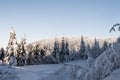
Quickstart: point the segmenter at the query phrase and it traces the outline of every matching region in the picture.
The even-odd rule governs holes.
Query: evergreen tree
[[[60,62],[64,62],[65,60],[65,53],[66,55],[65,48],[65,40],[63,36],[62,40],[61,45],[62,43],[61,47],[60,58]]]
[[[25,59],[26,54],[26,50],[25,47],[26,41],[25,37],[23,38],[22,39],[20,43],[17,42],[15,30],[14,32],[13,27],[10,32],[10,37],[7,48],[6,47],[5,61],[7,64],[14,65],[22,66],[25,65],[26,57]]]
[[[4,59],[5,52],[4,48],[1,47],[0,50],[0,61],[1,59],[3,63]]]
[[[65,47],[67,56],[68,55],[69,55],[70,50],[69,52],[69,45],[67,40],[66,42],[66,46]]]
[[[26,57],[25,55],[26,59],[26,63],[27,65],[31,65],[32,63],[31,64],[32,58],[32,47],[34,47],[30,44],[26,46]]]
[[[97,58],[100,54],[101,53],[100,50],[99,43],[96,39],[95,37],[95,41],[93,46],[91,50],[91,51],[93,58]]]
[[[102,54],[108,47],[108,45],[106,41],[104,41],[101,51]]]
[[[79,55],[80,53],[80,58],[83,59],[87,59],[87,54],[85,54],[85,48],[86,50],[85,43],[82,35],[81,37],[80,48]]]
[[[67,40],[66,39],[65,50],[65,54],[66,52],[65,57],[65,61],[70,61],[68,59],[69,51],[70,53],[69,49],[69,45]]]
[[[11,28],[10,35],[10,37],[7,48],[6,49],[5,62],[8,64],[13,65],[17,65],[17,63],[16,60],[17,62],[16,57],[17,51],[16,51],[18,43],[16,38],[16,34],[14,30],[12,29],[14,28]]]
[[[90,46],[89,43],[86,47],[85,52],[86,53],[88,57],[92,57],[92,56],[90,52]]]
[[[93,63],[94,61],[93,55],[92,57],[91,50],[89,44],[88,44],[86,48],[85,54],[86,53],[88,58],[87,59],[88,65],[90,68]]]
[[[56,60],[57,63],[59,63],[60,51],[59,44],[57,39],[56,37],[54,44],[54,46],[53,55]]]
[[[32,62],[30,63],[34,64],[38,64],[41,63],[40,54],[40,49],[39,44],[38,44],[34,45],[34,46],[32,50]]]
[[[17,58],[17,66],[24,66],[26,62],[26,49],[25,51],[26,38],[24,38],[26,37],[22,38],[21,42],[18,44],[17,55],[16,60]]]
[[[117,43],[120,43],[120,37],[117,38]]]

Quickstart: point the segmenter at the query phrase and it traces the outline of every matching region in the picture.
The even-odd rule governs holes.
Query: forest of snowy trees
[[[74,80],[103,80],[113,72],[114,70],[119,68],[120,66],[120,42],[120,38],[110,39],[104,39],[92,38],[92,39],[82,36],[80,38],[66,37],[65,36],[61,37],[56,36],[54,39],[43,40],[36,42],[28,44],[27,45],[26,36],[22,37],[20,41],[17,40],[17,37],[15,31],[12,29],[10,32],[9,40],[8,44],[5,50],[2,46],[0,49],[0,69],[3,69],[4,65],[6,69],[8,69],[17,66],[21,66],[30,65],[49,64],[59,65],[59,63],[63,63],[64,66],[61,68],[64,70],[59,69],[49,76],[44,79],[47,80],[61,80],[61,74],[56,75],[56,73],[60,73],[58,72],[64,73],[67,75],[65,80]],[[73,62],[76,61],[74,62],[80,61],[85,62],[83,66],[81,65],[68,64]],[[5,73],[1,74],[3,75],[7,73],[8,74],[13,74],[9,77],[16,77],[14,71],[12,72],[5,70]],[[1,78],[5,78],[4,76]]]
[[[102,44],[102,46],[99,45],[101,45],[97,39],[95,37],[93,44],[93,45],[86,43],[85,39],[82,35],[79,42],[79,43],[76,50],[75,47],[77,45],[71,45],[67,38],[63,37],[62,38],[60,42],[58,38],[59,37],[55,37],[53,48],[52,49],[50,45],[44,46],[46,45],[42,45],[38,43],[37,43],[33,45],[31,44],[27,45],[26,42],[26,38],[24,37],[21,38],[21,41],[18,42],[15,31],[13,29],[10,31],[10,35],[8,44],[5,50],[1,46],[0,53],[0,57],[1,61],[10,65],[19,66],[39,64],[46,64],[50,63],[52,64],[57,63],[61,63],[76,60],[80,59],[83,60],[88,60],[88,62],[92,63],[95,59],[107,49],[112,46],[112,45],[113,44],[106,41],[105,40]]]

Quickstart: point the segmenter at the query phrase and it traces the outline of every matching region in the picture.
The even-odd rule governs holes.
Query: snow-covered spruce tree
[[[99,43],[96,39],[95,37],[95,41],[93,47],[92,46],[91,51],[93,58],[96,58],[101,54],[100,49]]]
[[[65,60],[66,51],[65,48],[65,41],[64,37],[62,38],[61,47],[60,58],[60,62],[64,62]]]
[[[4,59],[5,63],[12,65],[17,65],[16,55],[17,53],[17,49],[16,51],[18,44],[16,37],[16,34],[14,30],[12,29],[14,28],[11,28],[10,35],[10,37],[7,48],[6,49],[5,61]]]
[[[87,54],[88,58],[87,57],[88,66],[91,67],[94,61],[94,59],[90,50],[91,50],[90,47],[89,43],[86,47],[85,53]]]
[[[0,50],[0,59],[3,63],[4,61],[4,59],[5,51],[3,47],[1,47]]]
[[[32,63],[31,64],[32,60],[32,50],[33,46],[29,44],[29,45],[26,46],[26,57],[25,55],[26,59],[26,63],[27,65],[31,65]]]
[[[108,48],[108,44],[105,40],[101,49],[101,53],[102,53]]]
[[[58,42],[58,40],[59,39],[55,38],[54,47],[53,53],[52,53],[54,57],[55,58],[57,63],[59,63],[60,59],[59,61],[60,55],[60,46]]]
[[[87,53],[86,55],[85,51],[86,48],[85,43],[82,35],[81,37],[80,48],[79,55],[80,53],[80,58],[83,59],[87,59]]]
[[[25,63],[26,58],[25,60],[25,58],[26,54],[25,56],[26,52],[25,48],[26,40],[27,39],[23,38],[22,39],[20,43],[17,42],[15,30],[14,32],[13,28],[11,28],[10,35],[10,37],[7,48],[6,49],[5,60],[4,58],[5,63],[8,63],[6,64],[17,66],[15,65],[19,66],[23,66]]]
[[[25,48],[26,42],[26,38],[24,37],[25,38],[21,38],[21,42],[18,44],[17,53],[16,60],[17,58],[17,66],[24,66],[26,63],[26,56],[25,58],[26,54],[26,50]]]
[[[69,58],[68,57],[70,52],[69,47],[68,40],[66,40],[65,49],[66,54],[65,55],[65,61],[69,61]]]
[[[120,43],[120,37],[118,37],[117,40],[118,43]]]
[[[47,51],[48,49],[49,48],[45,46],[43,47],[42,47],[40,52],[41,54],[41,59],[43,64],[52,64],[57,63],[57,62],[55,58],[52,53],[50,54],[51,53]]]
[[[51,60],[48,61],[48,57],[46,60],[46,55],[45,57],[46,51],[45,46],[42,46],[40,50],[40,54],[42,62],[43,63],[47,63]]]
[[[36,65],[40,63],[41,63],[40,57],[41,59],[40,54],[40,49],[39,44],[35,44],[33,47],[32,51],[32,55],[31,59],[32,57],[31,62],[32,64],[36,64]]]

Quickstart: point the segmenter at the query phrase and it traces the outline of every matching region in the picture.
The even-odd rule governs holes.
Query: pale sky
[[[15,31],[16,31],[17,37],[17,38],[19,41],[22,35],[23,37],[25,33],[28,36],[26,36],[28,43],[36,41],[47,38],[55,37],[56,34],[62,36],[63,34],[67,36],[68,35],[81,36],[81,35],[93,37],[115,37],[120,35],[120,32],[112,32],[110,35],[109,30],[113,24],[118,23],[120,23],[120,0],[0,0],[0,44],[3,45],[7,45],[9,39],[9,35],[10,27],[13,26]]]

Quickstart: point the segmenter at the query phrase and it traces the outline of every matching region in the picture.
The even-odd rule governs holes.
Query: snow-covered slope
[[[81,36],[77,37],[79,36],[64,36],[65,40],[67,40],[69,45],[70,52],[74,51],[72,50],[78,51],[80,47]],[[50,52],[52,52],[54,45],[55,39],[57,38],[51,38],[49,39],[45,39],[33,42],[27,45],[32,45],[39,44],[41,48],[42,47],[45,46],[50,49]],[[115,42],[116,40],[116,38],[96,38],[99,42],[100,46],[101,47],[104,41],[107,41],[109,43]],[[93,46],[95,38],[95,37],[86,37],[84,36],[83,38],[86,44],[90,44],[88,45]],[[60,37],[57,37],[58,42],[61,43],[62,39],[61,35]]]
[[[55,40],[55,38],[51,38],[49,39],[44,39],[30,43],[30,44],[34,45],[35,44],[43,44],[41,45],[53,44]],[[82,36],[64,36],[65,40],[66,40],[72,44],[75,43],[80,43],[81,37]],[[101,43],[103,43],[103,41],[106,41],[110,43],[116,41],[116,38],[114,37],[112,38],[95,38]],[[90,43],[92,45],[94,43],[95,37],[87,37],[83,36],[83,40],[84,39],[86,43]],[[57,39],[60,43],[62,40],[62,36],[58,36],[60,37],[57,37]]]
[[[118,70],[114,70],[110,75],[110,76],[107,77],[103,80],[120,80],[120,69],[116,69]]]

